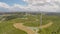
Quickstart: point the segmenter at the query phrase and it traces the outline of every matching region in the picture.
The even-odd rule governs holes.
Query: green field
[[[12,25],[15,23],[24,23],[25,26],[33,27],[37,27],[40,26],[40,15],[38,14],[34,15],[30,14],[26,15],[17,15],[5,16],[0,16],[0,34],[27,34],[27,32],[17,29]],[[42,18],[42,22],[43,20],[42,25],[48,24],[46,23],[50,23],[48,22],[51,21],[53,22],[53,25],[47,28],[39,29],[38,33],[41,34],[60,34],[60,16],[55,16],[43,15]],[[4,18],[6,19],[2,21],[3,18]]]

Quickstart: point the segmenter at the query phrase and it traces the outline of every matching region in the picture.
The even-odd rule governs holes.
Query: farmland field
[[[18,14],[16,15],[4,16],[0,16],[0,34],[29,34],[27,32],[22,29],[16,28],[12,25],[14,24],[17,23],[23,23],[24,26],[28,26],[25,28],[29,27],[29,28],[34,30],[32,31],[34,31],[38,34],[60,34],[60,16],[52,15],[54,16],[50,15],[42,15],[42,23],[40,27],[40,14],[34,14],[36,15],[30,14],[26,14],[20,15],[22,14]],[[37,32],[35,31],[38,30]],[[51,26],[50,24],[51,22]],[[20,25],[20,27],[21,27],[21,26]],[[35,30],[35,28],[36,28],[36,29]]]

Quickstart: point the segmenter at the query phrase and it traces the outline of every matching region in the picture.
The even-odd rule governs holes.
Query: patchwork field
[[[60,16],[58,16],[52,15],[54,16],[50,15],[42,15],[42,24],[40,26],[40,14],[34,14],[36,15],[31,14],[27,14],[21,15],[22,14],[18,14],[16,15],[12,15],[8,16],[4,15],[6,16],[0,16],[0,34],[60,34]]]

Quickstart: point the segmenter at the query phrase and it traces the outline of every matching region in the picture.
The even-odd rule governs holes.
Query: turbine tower
[[[40,27],[42,24],[42,11],[41,11],[40,22]]]

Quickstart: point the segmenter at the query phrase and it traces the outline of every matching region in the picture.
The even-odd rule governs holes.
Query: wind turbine
[[[42,10],[41,13],[39,8],[38,7],[40,14],[40,26],[42,26]],[[42,28],[40,27],[39,27],[40,29]]]

